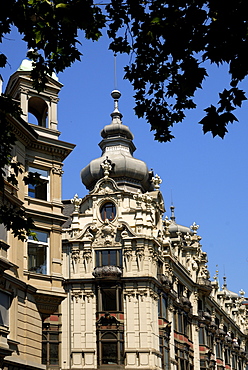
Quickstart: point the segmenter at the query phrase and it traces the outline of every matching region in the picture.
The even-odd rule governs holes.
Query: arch
[[[41,98],[39,97],[33,96],[29,99],[28,104],[28,113],[34,116],[36,120],[36,123],[33,119],[31,120],[34,121],[29,123],[33,123],[43,127],[47,127],[47,120],[48,106],[46,102]],[[29,118],[30,119],[31,119],[30,115]]]

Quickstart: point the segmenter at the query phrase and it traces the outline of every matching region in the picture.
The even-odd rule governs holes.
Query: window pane
[[[0,292],[0,325],[7,326],[9,326],[9,312],[10,300],[10,296],[7,294],[1,291]]]
[[[37,168],[31,167],[29,167],[29,172],[33,172],[33,173],[37,172],[37,173],[41,175],[39,176],[48,177],[48,171]]]
[[[42,345],[42,364],[47,364],[47,345],[49,345],[45,342],[43,342]]]
[[[110,265],[117,266],[117,251],[115,250],[111,250],[110,253]]]
[[[47,181],[42,181],[42,183],[38,185],[35,186],[35,198],[43,200],[47,200]]]
[[[103,342],[102,345],[102,363],[105,364],[116,364],[118,363],[117,358],[117,343],[107,342]]]
[[[103,335],[102,338],[103,340],[108,339],[112,339],[116,340],[116,336],[112,333],[107,333]]]
[[[29,243],[28,246],[28,270],[31,271],[38,273],[45,274],[47,273],[46,262],[46,251],[47,247],[42,245],[36,245]]]
[[[116,208],[114,204],[112,203],[105,203],[101,208],[101,210],[100,211],[102,220],[105,221],[107,218],[110,222],[111,221],[115,218],[116,214]]]
[[[45,243],[49,242],[48,241],[48,233],[40,231],[34,230],[31,231],[35,233],[36,233],[36,237],[38,240],[39,241]],[[33,236],[29,236],[28,239],[30,240],[34,240]]]
[[[103,251],[101,252],[102,254],[102,266],[106,266],[109,265],[108,256],[108,251]]]
[[[29,167],[29,172],[37,173],[40,174],[41,178],[40,176],[39,184],[35,185],[28,184],[28,194],[30,197],[39,199],[43,200],[47,200],[48,186],[48,171],[40,169],[35,168],[33,167]]]
[[[59,363],[58,359],[59,349],[59,344],[57,343],[51,343],[51,341],[49,345],[50,347],[50,356],[49,363],[53,365],[58,365]]]
[[[101,266],[100,263],[100,251],[96,251],[96,267],[100,267]]]
[[[102,289],[102,310],[105,311],[115,311],[117,310],[116,297],[116,289],[104,289],[106,288]]]

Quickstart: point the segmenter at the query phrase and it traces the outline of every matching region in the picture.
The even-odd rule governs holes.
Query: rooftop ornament
[[[155,177],[152,177],[152,181],[154,185],[155,190],[159,190],[160,186],[161,182],[162,184],[162,180],[156,173]]]
[[[71,202],[74,206],[74,212],[79,212],[81,203],[82,203],[82,198],[79,198],[77,193],[76,195],[75,193],[74,198],[71,199]]]
[[[197,234],[197,231],[199,227],[199,225],[198,225],[194,222],[190,227],[193,231],[194,234]]]
[[[108,158],[107,156],[106,158],[101,164],[102,169],[103,169],[105,179],[106,178],[108,178],[111,170],[112,170],[112,166],[111,162]]]

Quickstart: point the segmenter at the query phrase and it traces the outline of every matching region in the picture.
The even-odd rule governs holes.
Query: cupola
[[[133,157],[133,153],[136,149],[133,140],[133,135],[128,126],[122,124],[122,115],[119,111],[118,103],[121,96],[121,93],[117,90],[113,90],[111,95],[114,100],[114,110],[111,114],[112,122],[104,127],[101,132],[102,140],[99,144],[102,151],[102,156],[91,161],[81,172],[81,178],[83,183],[87,189],[92,190],[99,179],[104,177],[107,173],[109,177],[113,178],[119,187],[125,188],[126,190],[135,191],[141,190],[143,192],[154,190],[154,186],[151,180],[153,176],[152,172],[148,170],[146,163]]]
[[[44,90],[38,93],[33,86],[33,82],[31,78],[31,72],[33,68],[32,60],[24,59],[21,63],[20,67],[17,70],[10,78],[6,89],[6,93],[16,100],[20,102],[20,107],[22,110],[22,117],[26,122],[30,123],[39,135],[54,138],[58,138],[60,133],[57,129],[58,122],[57,117],[57,105],[59,100],[58,97],[59,92],[63,85],[58,80],[57,76],[53,72],[52,76],[47,76],[47,81]]]

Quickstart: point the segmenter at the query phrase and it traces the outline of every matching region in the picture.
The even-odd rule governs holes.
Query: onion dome
[[[128,126],[122,124],[122,115],[119,111],[118,106],[118,101],[121,95],[121,93],[117,90],[113,90],[111,95],[114,100],[114,110],[111,114],[112,122],[104,127],[101,132],[102,140],[99,144],[102,151],[102,157],[92,160],[81,172],[81,178],[83,183],[87,189],[92,190],[98,180],[105,176],[113,178],[119,186],[131,190],[139,189],[143,192],[154,190],[154,186],[151,180],[153,175],[148,169],[144,162],[133,157],[133,153],[136,149],[133,143],[133,135]]]

